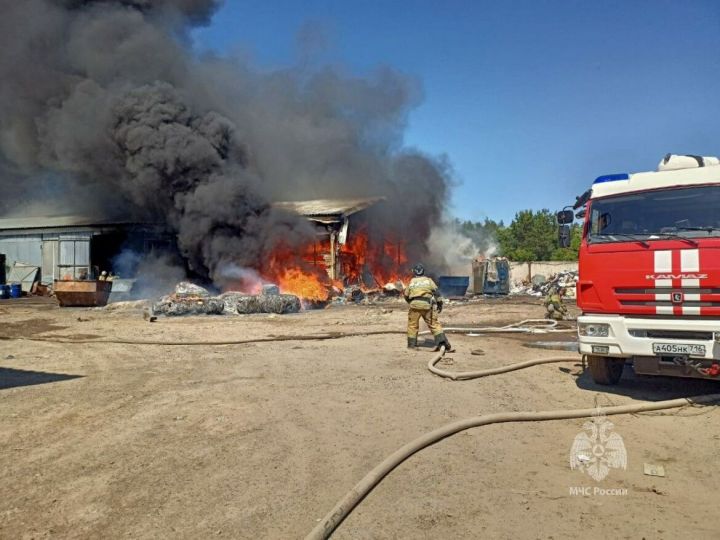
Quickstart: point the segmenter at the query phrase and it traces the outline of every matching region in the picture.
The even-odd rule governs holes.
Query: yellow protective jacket
[[[441,301],[437,286],[431,278],[424,276],[419,276],[413,278],[405,289],[404,294],[405,300],[409,303],[411,308],[422,309],[430,309],[434,303]]]
[[[557,292],[552,294],[548,294],[543,304],[547,307],[552,306],[554,311],[561,312],[559,313],[565,314],[567,313],[567,309],[562,300],[561,296]]]

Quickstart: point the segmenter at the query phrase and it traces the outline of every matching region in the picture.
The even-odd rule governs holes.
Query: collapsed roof
[[[338,199],[321,199],[305,201],[291,201],[274,203],[273,207],[284,209],[301,215],[313,221],[327,224],[334,223],[342,223],[344,219],[356,213],[366,209],[385,199],[382,197],[372,197],[370,198]]]

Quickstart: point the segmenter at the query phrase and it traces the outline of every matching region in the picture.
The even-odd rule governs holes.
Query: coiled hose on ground
[[[448,437],[472,428],[501,423],[551,421],[591,417],[597,413],[597,408],[528,412],[496,413],[473,417],[453,422],[425,434],[406,444],[390,455],[368,473],[324,516],[307,536],[305,540],[321,540],[329,538],[336,529],[360,502],[395,468],[416,453]],[[445,346],[429,360],[427,368],[436,375],[454,380],[466,380],[504,373],[543,364],[567,362],[577,362],[579,358],[546,358],[517,363],[501,367],[469,372],[453,372],[440,369],[435,366],[445,355]],[[705,404],[720,401],[720,393],[648,403],[605,407],[601,411],[606,415],[630,414],[678,408],[690,405]]]
[[[502,423],[549,421],[590,417],[597,413],[596,409],[583,409],[525,412],[497,413],[473,417],[453,422],[423,435],[401,447],[375,467],[352,488],[315,527],[307,536],[306,540],[327,539],[360,502],[396,467],[419,451],[457,433],[476,427]],[[58,337],[20,337],[0,336],[0,340],[20,340],[63,343],[100,343],[177,346],[213,346],[285,341],[300,341],[337,339],[347,337],[405,333],[400,331],[383,330],[379,331],[348,333],[333,333],[304,336],[281,336],[241,340],[205,341],[192,342],[119,339],[82,339]],[[428,369],[436,375],[454,380],[467,380],[509,372],[543,364],[567,362],[577,362],[579,358],[546,358],[517,363],[501,367],[469,372],[453,372],[440,369],[437,365],[445,354],[445,346],[428,361]],[[453,327],[445,328],[445,332],[473,334],[502,333],[543,333],[575,331],[571,329],[557,329],[557,322],[543,319],[530,319],[502,327],[487,327],[475,328]],[[602,408],[605,415],[629,414],[678,408],[690,405],[706,404],[720,401],[720,393],[648,403]]]

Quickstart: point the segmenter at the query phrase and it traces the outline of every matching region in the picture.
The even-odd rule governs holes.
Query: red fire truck
[[[561,243],[569,237],[569,225],[575,217],[584,217],[582,241],[579,253],[579,280],[577,284],[577,303],[583,314],[578,319],[579,349],[587,358],[592,378],[599,384],[619,383],[626,362],[631,362],[637,374],[720,379],[720,166],[717,158],[668,155],[660,163],[658,171],[608,175],[597,178],[590,189],[578,199],[574,207],[558,213]]]

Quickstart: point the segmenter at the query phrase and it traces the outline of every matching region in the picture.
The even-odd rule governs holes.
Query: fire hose
[[[402,463],[418,452],[451,436],[472,428],[496,424],[561,420],[591,417],[597,413],[597,408],[587,409],[557,410],[546,411],[497,413],[478,416],[456,421],[424,434],[403,446],[391,454],[368,473],[324,516],[307,536],[305,540],[323,540],[329,538],[336,529],[353,510],[383,479]],[[452,372],[439,369],[435,366],[445,355],[445,346],[429,360],[427,368],[436,375],[454,380],[466,380],[499,374],[544,364],[566,362],[577,362],[578,358],[553,358],[539,359],[507,365],[502,367],[468,372]],[[644,412],[664,410],[720,401],[720,393],[646,403],[606,407],[602,409],[604,415],[634,414]]]
[[[592,417],[597,412],[596,408],[583,409],[498,413],[478,416],[456,421],[424,434],[395,451],[369,472],[324,516],[307,536],[306,540],[327,539],[369,493],[389,474],[398,466],[418,452],[453,435],[472,428],[495,424],[561,420]],[[21,340],[66,343],[106,343],[144,345],[195,346],[229,345],[283,341],[296,341],[337,339],[347,337],[405,333],[399,331],[384,330],[369,332],[345,333],[334,333],[305,336],[281,336],[240,340],[189,342],[120,339],[104,340],[55,337],[41,337],[23,338],[0,336],[0,340]],[[566,362],[577,362],[578,358],[546,358],[517,363],[501,367],[469,372],[453,372],[440,369],[436,366],[445,355],[445,346],[429,360],[427,367],[434,374],[457,381],[467,380],[509,372],[544,364]],[[632,414],[678,408],[693,405],[709,404],[720,400],[720,393],[646,403],[606,407],[602,409],[605,415]],[[575,330],[557,328],[557,322],[544,319],[530,319],[500,327],[483,327],[477,328],[451,327],[445,328],[446,332],[472,334],[499,333],[544,333],[570,331]]]
[[[118,338],[112,339],[79,338],[60,336],[44,336],[26,337],[0,336],[0,341],[12,341],[10,340],[41,342],[87,344],[99,343],[104,344],[139,345],[182,346],[213,346],[236,345],[285,341],[305,341],[338,339],[350,337],[363,337],[377,335],[406,334],[404,331],[394,330],[379,330],[364,332],[333,332],[324,334],[304,335],[290,335],[234,340],[204,341],[172,341],[125,339]],[[450,332],[477,333],[538,333],[574,331],[574,329],[557,329],[557,321],[543,319],[529,319],[501,327],[482,327],[478,328],[466,327],[449,327],[444,330]],[[421,335],[430,333],[428,331],[422,331]]]

